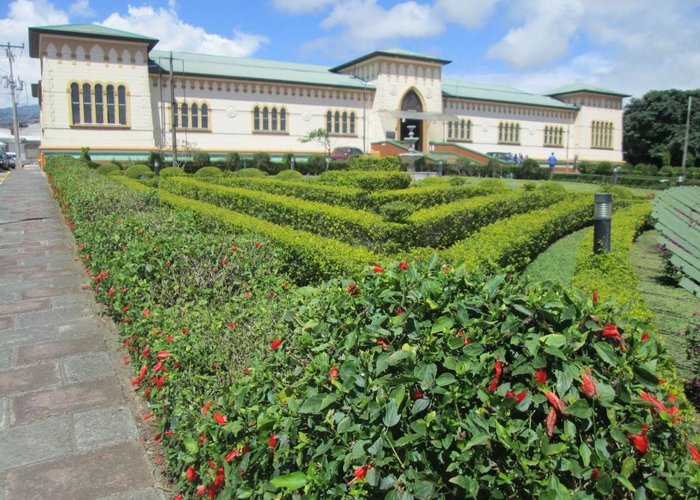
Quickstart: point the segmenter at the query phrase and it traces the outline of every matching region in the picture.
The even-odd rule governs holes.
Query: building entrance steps
[[[98,306],[89,292],[81,290],[87,278],[75,253],[75,242],[52,197],[44,173],[34,165],[8,173],[0,186],[0,500],[15,500],[32,498],[75,499],[127,498],[132,499],[167,499],[167,483],[149,456],[154,454],[140,437],[138,423],[142,426],[143,403],[130,388],[130,374],[121,361],[121,347],[114,325],[99,316]]]

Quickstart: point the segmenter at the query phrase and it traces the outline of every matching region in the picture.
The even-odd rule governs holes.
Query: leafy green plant
[[[228,152],[225,156],[224,161],[224,165],[227,170],[232,171],[236,171],[241,169],[242,163],[240,156],[238,152]]]
[[[104,164],[99,166],[96,170],[97,173],[106,175],[117,172],[120,172],[120,168],[116,165],[111,163],[109,164]]]
[[[125,171],[124,175],[132,179],[149,178],[153,177],[153,173],[150,168],[146,165],[140,164],[129,166]]]
[[[262,152],[256,152],[253,156],[252,164],[254,168],[261,170],[266,171],[270,168],[272,162],[269,154]]]
[[[402,223],[406,221],[409,216],[415,211],[416,207],[407,202],[397,201],[393,201],[380,206],[377,211],[381,215],[388,220],[392,222]]]
[[[257,168],[251,168],[244,168],[236,172],[235,175],[239,177],[263,177],[267,176],[267,173]]]
[[[209,153],[202,151],[196,151],[193,155],[192,162],[197,169],[200,169],[207,166],[211,164],[211,161]]]
[[[276,175],[276,179],[297,181],[303,179],[303,174],[298,171],[294,170],[283,170]]]
[[[160,170],[159,176],[165,178],[175,176],[185,176],[187,175],[182,168],[178,167],[174,167],[170,166],[172,167],[167,167]]]
[[[205,177],[218,177],[222,176],[222,171],[218,167],[212,166],[207,167],[203,167],[195,172],[194,177],[200,178]]]
[[[401,171],[401,162],[397,156],[372,157],[370,156],[351,156],[348,162],[349,166],[349,170],[372,171],[397,172]]]
[[[411,180],[410,174],[402,172],[380,171],[332,171],[324,172],[319,178],[319,182],[332,185],[354,187],[370,192],[394,189],[404,189],[410,186]]]

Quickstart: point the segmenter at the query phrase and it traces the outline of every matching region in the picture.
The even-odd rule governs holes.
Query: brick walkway
[[[117,343],[113,326],[96,315],[97,307],[91,295],[80,288],[86,278],[74,251],[74,241],[51,197],[45,177],[37,167],[28,166],[10,173],[0,185],[0,500],[52,498],[79,499],[115,498],[128,499],[165,499],[164,493],[158,487],[154,469],[139,439],[127,374],[116,353],[111,356],[108,346]]]

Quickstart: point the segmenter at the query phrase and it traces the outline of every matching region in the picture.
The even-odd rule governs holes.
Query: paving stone
[[[20,295],[25,299],[50,298],[59,296],[75,292],[75,289],[72,287],[52,287],[48,286],[48,280],[47,282],[47,286],[43,288],[37,288],[29,290],[22,291]]]
[[[0,330],[5,330],[16,327],[15,326],[15,318],[11,316],[2,316],[4,317],[0,317]]]
[[[38,364],[9,369],[0,371],[0,394],[9,395],[47,387],[61,383],[57,362],[45,362]]]
[[[49,278],[63,277],[68,276],[74,276],[76,271],[73,269],[69,269],[67,270],[53,270],[55,271],[42,270],[34,271],[26,273],[23,273],[23,278],[29,280]]]
[[[121,442],[138,439],[138,432],[131,411],[125,407],[117,407],[93,410],[74,415],[74,426],[77,446],[80,451],[85,451]]]
[[[164,500],[172,495],[166,497],[163,491],[155,488],[148,488],[139,490],[124,494],[120,494],[107,497],[103,497],[97,500]],[[1,496],[0,500],[2,500]]]
[[[5,370],[9,368],[11,364],[11,358],[12,350],[8,348],[3,348],[5,349],[0,349],[0,370]]]
[[[6,303],[0,303],[0,315],[7,315],[37,311],[40,311],[50,309],[52,305],[50,300],[43,299],[45,300],[40,300],[18,301]]]
[[[71,499],[91,499],[148,488],[152,486],[153,480],[141,446],[133,441],[79,455],[75,455],[58,460],[26,467],[9,472],[5,480],[6,496],[5,500],[19,500],[47,498],[47,494],[54,500]]]
[[[0,470],[8,470],[26,465],[49,460],[72,451],[72,439],[71,418],[67,416],[46,420],[27,425],[14,427],[0,431],[0,441],[3,451],[0,455]],[[24,498],[41,498],[28,496]]]
[[[110,377],[115,375],[115,373],[108,352],[101,352],[79,356],[70,357],[63,360],[63,370],[67,383],[74,383]]]
[[[11,420],[15,425],[32,422],[53,416],[103,407],[121,405],[124,397],[120,386],[115,377],[111,377],[98,380],[63,386],[58,386],[52,389],[11,397]]]
[[[17,347],[16,361],[18,365],[29,364],[48,359],[54,359],[92,352],[105,351],[105,345],[101,338],[94,336],[78,339],[74,339],[58,340]]]
[[[88,317],[94,314],[90,307],[68,307],[48,311],[44,311],[27,314],[19,314],[17,317],[17,323],[20,328],[45,325],[55,323],[64,323],[75,319]]]
[[[58,335],[58,325],[48,325],[27,328],[13,329],[7,329],[0,332],[0,348],[6,348],[15,346],[47,341],[51,340],[55,340]]]
[[[91,307],[92,301],[90,297],[84,293],[75,291],[77,292],[65,294],[61,296],[53,297],[51,300],[54,309],[65,307],[81,306],[84,307]]]
[[[0,431],[6,428],[8,424],[9,420],[8,415],[8,402],[7,398],[2,397],[4,398],[0,398]]]
[[[25,266],[21,265],[12,266],[4,267],[0,268],[0,276],[6,277],[21,274],[31,274],[45,272],[47,271],[47,266],[45,265]]]

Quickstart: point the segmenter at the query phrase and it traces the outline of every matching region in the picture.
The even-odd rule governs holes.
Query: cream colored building
[[[298,141],[313,129],[328,129],[334,146],[350,146],[378,154],[393,154],[406,150],[401,141],[411,130],[418,139],[416,148],[428,152],[463,155],[483,160],[487,152],[508,152],[545,160],[553,151],[561,162],[588,160],[622,161],[622,101],[626,94],[582,85],[573,85],[538,96],[509,87],[452,80],[442,77],[446,60],[397,49],[376,51],[333,68],[305,64],[153,50],[158,40],[140,35],[94,25],[66,25],[29,28],[30,55],[41,60],[41,81],[36,90],[41,104],[41,153],[74,153],[88,145],[94,158],[142,158],[152,151],[172,152],[174,143],[181,157],[198,150],[220,157],[228,152],[308,155],[322,152],[318,145]]]

